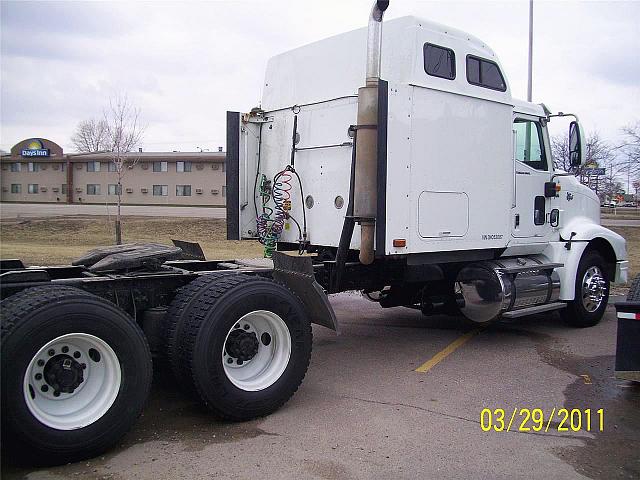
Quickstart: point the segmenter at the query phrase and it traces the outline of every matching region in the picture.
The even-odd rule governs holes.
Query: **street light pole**
[[[533,0],[529,0],[529,35],[528,58],[528,78],[527,95],[527,99],[530,103],[532,100],[532,69],[533,47]]]

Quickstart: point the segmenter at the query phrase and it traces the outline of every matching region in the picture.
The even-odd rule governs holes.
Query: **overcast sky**
[[[1,117],[0,148],[7,150],[23,138],[47,137],[71,151],[70,137],[79,120],[99,116],[110,95],[125,93],[141,109],[146,128],[143,147],[147,151],[195,151],[199,147],[213,150],[225,145],[225,110],[247,111],[259,102],[266,63],[271,56],[324,37],[365,26],[372,1],[287,0],[257,1],[235,1],[197,2],[1,2]],[[640,1],[605,2],[535,1],[534,82],[533,101],[545,103],[552,111],[576,112],[588,130],[595,130],[612,142],[618,141],[621,126],[640,120]],[[391,0],[387,18],[415,15],[456,27],[475,35],[491,46],[500,58],[515,97],[526,98],[528,1],[493,2],[483,1],[468,2]]]

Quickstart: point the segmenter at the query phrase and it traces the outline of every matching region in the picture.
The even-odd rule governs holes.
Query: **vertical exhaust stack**
[[[389,4],[389,0],[377,0],[373,6],[368,25],[366,79],[365,86],[358,89],[358,107],[357,118],[358,130],[356,146],[354,216],[358,221],[361,227],[361,236],[359,260],[363,264],[371,264],[374,260],[374,238],[377,202],[377,150],[378,106],[378,86],[380,78],[382,34],[382,22],[384,13]]]

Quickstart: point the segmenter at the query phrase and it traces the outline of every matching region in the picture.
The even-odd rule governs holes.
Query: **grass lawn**
[[[78,257],[89,249],[113,243],[113,218],[98,216],[71,216],[67,217],[34,218],[28,219],[3,219],[0,224],[0,258],[18,258],[30,265],[42,265],[65,264]],[[226,241],[226,220],[194,218],[123,217],[123,238],[124,242],[147,241],[170,244],[172,239],[186,240],[200,243],[208,259],[226,259],[262,257],[262,246],[255,241]],[[626,238],[630,265],[630,279],[640,273],[640,227],[610,227]]]
[[[626,238],[627,246],[628,259],[630,263],[629,282],[637,275],[640,274],[640,227],[607,227]]]
[[[70,216],[41,218],[3,219],[0,224],[0,257],[5,259],[10,258],[19,258],[29,265],[43,265],[66,264],[90,249],[114,243],[113,218],[98,216]],[[199,242],[208,259],[225,259],[262,257],[262,247],[257,241],[226,241],[226,221],[221,219],[186,218],[126,217],[122,219],[123,242],[127,243],[139,241],[171,244],[171,239]]]

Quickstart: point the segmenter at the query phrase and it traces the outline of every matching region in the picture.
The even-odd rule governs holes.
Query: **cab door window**
[[[540,123],[528,120],[518,119],[514,122],[515,142],[515,159],[537,170],[548,171],[548,165],[543,142],[542,129]]]

